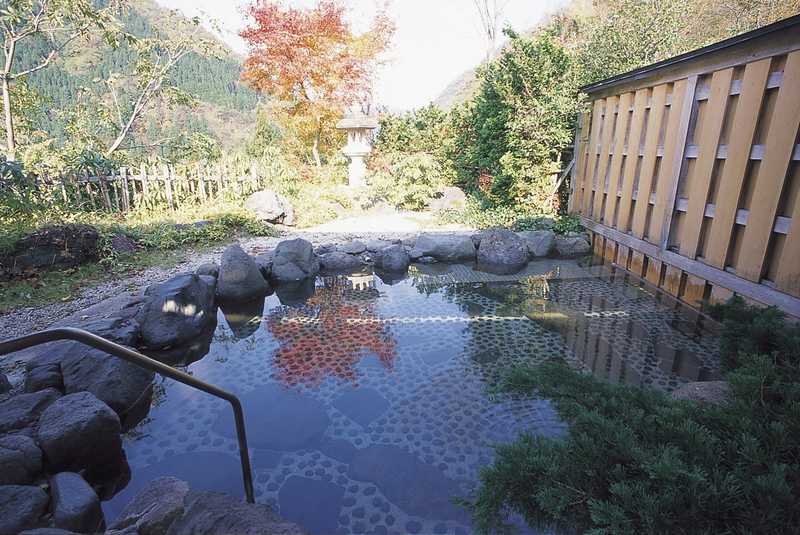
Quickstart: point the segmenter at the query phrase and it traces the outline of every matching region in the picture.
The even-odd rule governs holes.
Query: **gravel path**
[[[177,274],[192,271],[201,264],[207,262],[218,262],[221,254],[227,244],[223,244],[196,254],[188,250],[184,261],[173,266],[148,268],[125,278],[102,283],[82,289],[75,299],[41,306],[17,308],[0,315],[0,339],[12,338],[45,328],[108,299],[128,294],[136,294],[148,285],[165,280]],[[279,237],[269,238],[249,238],[240,241],[242,247],[253,255],[273,248],[282,240],[302,237],[316,246],[331,243],[341,243],[357,239],[408,239],[423,231],[435,232],[448,231],[468,231],[468,227],[456,226],[437,226],[433,217],[425,214],[396,212],[385,214],[370,214],[359,217],[345,218],[303,231],[289,231]]]

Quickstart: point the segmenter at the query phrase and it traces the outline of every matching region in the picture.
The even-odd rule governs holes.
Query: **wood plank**
[[[694,274],[706,280],[713,285],[720,285],[738,294],[768,305],[774,305],[788,314],[800,319],[800,299],[766,285],[752,282],[697,260],[693,260],[671,251],[663,251],[656,245],[595,222],[588,218],[581,216],[581,222],[590,232],[604,236],[632,249],[632,259],[630,271],[637,275],[642,275],[634,269],[636,265],[633,260],[637,257],[641,259],[645,253],[650,258],[655,258],[685,272]]]
[[[583,186],[583,195],[581,207],[581,213],[588,216],[591,203],[591,194],[593,187],[593,175],[595,167],[597,164],[597,144],[600,136],[603,118],[603,106],[605,101],[602,99],[595,101],[592,116],[592,120],[591,131],[587,147],[587,155],[585,163]]]
[[[662,262],[654,258],[648,258],[647,267],[646,272],[644,278],[655,287],[659,287],[662,266]]]
[[[674,210],[674,206],[680,174],[684,159],[683,155],[686,144],[691,113],[695,102],[693,97],[698,77],[694,76],[687,79],[676,82],[673,89],[673,101],[665,136],[665,146],[660,175],[656,185],[656,201],[653,211],[649,235],[652,242],[660,244],[662,249],[666,249],[669,230]]]
[[[735,294],[730,290],[718,285],[713,285],[711,292],[710,299],[709,299],[711,303],[723,303],[728,301]]]
[[[630,249],[624,245],[618,244],[616,258],[613,262],[616,264],[627,270],[629,266],[629,257]]]
[[[633,111],[630,133],[628,140],[629,156],[625,163],[622,179],[622,193],[618,202],[619,206],[617,221],[615,227],[620,230],[627,231],[633,195],[633,190],[638,160],[639,147],[646,114],[645,106],[649,97],[649,89],[642,89],[637,91],[634,98]]]
[[[752,146],[771,65],[771,58],[747,64],[743,77],[741,91],[734,116],[729,143],[728,155],[720,180],[719,192],[715,204],[713,220],[708,237],[705,253],[705,262],[720,269],[724,268],[730,244],[740,198],[749,163],[748,157]]]
[[[629,108],[634,96],[634,93],[625,93],[620,98],[620,102],[619,106],[622,111],[620,116],[617,117],[616,136],[614,143],[614,149],[611,165],[606,198],[606,208],[604,214],[597,214],[602,216],[601,220],[610,226],[614,226],[614,216],[617,200],[618,187],[622,168],[623,154],[625,142],[625,137],[628,130],[628,124],[631,118]]]
[[[644,235],[647,211],[649,206],[647,200],[650,196],[654,176],[657,157],[657,146],[659,141],[661,124],[665,113],[666,85],[662,84],[654,88],[652,94],[652,103],[647,127],[643,160],[641,165],[637,197],[631,229],[633,235],[640,238]]]
[[[606,101],[606,111],[604,117],[601,146],[597,162],[594,180],[594,193],[593,206],[590,213],[593,218],[597,221],[601,216],[601,212],[604,195],[608,167],[613,140],[616,115],[609,110],[614,110],[620,98],[616,96],[611,96]]]
[[[639,277],[643,277],[644,269],[645,255],[638,250],[632,248],[630,265],[629,270],[634,274]]]
[[[585,154],[586,144],[583,139],[583,133],[586,127],[586,118],[587,112],[582,112],[578,114],[575,130],[575,136],[573,146],[573,151],[575,164],[570,181],[570,187],[571,189],[568,201],[568,212],[573,214],[576,206],[580,204],[580,197],[582,192],[580,171],[585,160]]]
[[[125,212],[130,211],[131,207],[130,201],[129,186],[128,175],[127,168],[124,167],[120,169],[120,173],[122,189],[122,199],[123,209]]]
[[[662,288],[671,295],[677,298],[679,294],[681,278],[683,271],[671,265],[666,265],[664,282]]]
[[[705,293],[706,284],[706,280],[688,273],[687,272],[685,285],[680,299],[692,306],[698,308],[702,306]]]
[[[792,295],[800,297],[800,198],[795,198],[790,227],[787,233],[780,259],[778,259],[778,267],[775,279],[777,288]]]
[[[778,93],[769,130],[766,137],[766,150],[759,171],[753,195],[751,212],[744,232],[741,251],[736,267],[737,275],[756,282],[760,280],[783,186],[796,140],[800,117],[800,50],[787,56],[782,83]]]
[[[711,92],[705,109],[703,125],[699,140],[699,158],[695,165],[693,175],[688,190],[688,204],[686,214],[682,222],[681,233],[679,237],[679,249],[681,254],[690,258],[696,258],[700,234],[710,189],[712,176],[714,171],[719,141],[723,126],[733,72],[733,68],[715,72],[712,77],[711,86]]]
[[[611,240],[606,240],[604,249],[603,254],[604,259],[609,262],[612,263],[616,261],[617,249],[616,243]]]

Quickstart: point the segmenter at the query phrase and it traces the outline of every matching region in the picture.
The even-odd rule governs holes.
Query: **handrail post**
[[[231,404],[234,414],[246,499],[250,503],[255,503],[251,467],[247,442],[244,415],[240,400],[235,395],[135,351],[82,329],[67,327],[62,327],[37,332],[10,340],[0,341],[0,356],[46,343],[61,340],[71,340],[87,345],[134,364],[226,401]]]

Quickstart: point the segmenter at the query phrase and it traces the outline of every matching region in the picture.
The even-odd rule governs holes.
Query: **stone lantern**
[[[336,128],[347,132],[347,144],[342,150],[343,154],[350,159],[348,170],[348,183],[350,187],[359,187],[365,185],[366,165],[364,159],[371,152],[373,132],[378,128],[378,121],[376,117],[366,115],[360,111],[350,113],[337,123]]]

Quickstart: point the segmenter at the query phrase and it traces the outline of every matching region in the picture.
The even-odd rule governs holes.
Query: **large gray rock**
[[[60,397],[61,393],[53,389],[48,389],[37,392],[20,394],[12,397],[0,403],[0,435],[13,432],[32,433],[31,428],[38,420],[47,407]]]
[[[502,266],[514,268],[518,268],[524,266],[528,260],[528,248],[526,242],[515,233],[509,230],[500,228],[495,228],[483,232],[478,246],[477,259],[479,264],[491,266]]]
[[[27,486],[9,485],[0,487],[0,535],[17,535],[24,530],[41,526],[43,522],[42,517],[46,511],[49,501],[47,493],[38,486]]]
[[[209,276],[217,278],[219,274],[220,266],[217,264],[212,262],[208,262],[202,264],[195,269],[195,274],[199,276]]]
[[[591,245],[584,235],[579,235],[571,234],[573,235],[557,236],[555,242],[555,248],[559,255],[565,257],[570,257],[588,254],[591,252]]]
[[[245,207],[249,210],[259,219],[266,222],[275,223],[291,226],[295,224],[295,219],[293,207],[286,197],[271,190],[263,190],[254,193],[248,197],[245,203]]]
[[[261,504],[249,504],[225,494],[209,492],[190,492],[184,500],[185,506],[183,515],[170,526],[167,535],[220,535],[224,534],[237,535],[301,535],[305,533],[303,529],[278,517],[268,506]]]
[[[116,412],[124,430],[130,429],[140,422],[148,413],[152,399],[154,372],[94,350],[86,353],[80,358],[69,357],[62,366],[66,394],[89,391]]]
[[[39,365],[33,365],[36,361],[28,362],[24,385],[26,392],[32,393],[49,388],[53,388],[62,392],[64,391],[63,379],[60,364],[56,363],[43,363]]]
[[[357,256],[343,252],[337,251],[326,253],[319,257],[319,261],[321,269],[327,272],[347,272],[357,270],[362,267],[361,259]]]
[[[422,234],[416,240],[410,256],[413,258],[419,258],[425,256],[429,256],[443,262],[454,262],[474,260],[476,253],[475,246],[470,236],[451,234]]]
[[[349,254],[353,255],[357,255],[363,253],[367,250],[367,245],[360,241],[356,240],[337,246],[336,250],[340,252]]]
[[[213,277],[190,274],[181,274],[163,283],[151,285],[146,291],[143,304],[136,317],[141,326],[141,347],[166,361],[175,362],[182,360],[178,355],[185,355],[185,360],[190,360],[206,349],[204,335],[212,334],[216,324],[216,308],[215,301],[216,281]]]
[[[256,262],[237,244],[233,244],[226,248],[222,256],[216,291],[221,302],[252,301],[262,299],[270,290],[269,284],[264,278]]]
[[[17,275],[29,270],[55,268],[78,265],[98,258],[100,233],[94,227],[78,224],[70,224],[43,228],[25,236],[17,241],[6,256],[0,258],[0,274]]]
[[[732,394],[732,390],[730,384],[726,381],[703,381],[699,382],[692,382],[682,385],[671,393],[672,399],[693,401],[705,405],[722,405],[730,401]]]
[[[130,237],[123,233],[114,233],[111,237],[109,244],[110,249],[115,253],[120,255],[127,254],[131,254],[135,252],[137,248],[136,242]]]
[[[7,435],[0,438],[0,485],[20,485],[30,483],[42,472],[42,452],[31,437],[23,435]]]
[[[0,395],[4,394],[8,392],[12,389],[12,385],[4,373],[0,372]]]
[[[54,402],[42,413],[37,430],[37,440],[45,456],[48,466],[55,470],[76,470],[89,469],[101,472],[108,468],[117,466],[123,457],[122,443],[120,435],[121,429],[119,418],[113,410],[88,391],[67,395]]]
[[[26,388],[32,390],[43,387],[60,387],[67,394],[88,391],[111,407],[118,415],[124,429],[132,428],[147,415],[152,397],[152,385],[154,373],[102,351],[80,343],[71,341],[55,343],[27,363]],[[98,335],[125,346],[135,346],[139,336],[139,324],[133,319],[110,318],[87,323],[81,327]]]
[[[373,253],[378,252],[394,244],[394,242],[388,240],[378,239],[367,241],[366,246],[366,250]]]
[[[274,257],[274,251],[266,251],[268,252],[261,253],[256,256],[254,260],[260,271],[265,280],[269,280],[271,278],[272,268]]]
[[[535,258],[548,256],[553,250],[555,246],[555,233],[550,230],[536,230],[532,231],[525,231],[516,233],[526,242],[528,252],[530,257]]]
[[[19,535],[78,535],[74,532],[65,530],[58,528],[54,528],[47,527],[43,528],[37,528],[24,531],[19,533]]]
[[[449,186],[444,188],[440,193],[440,196],[430,201],[428,208],[433,211],[450,210],[463,210],[466,206],[467,197],[463,190],[457,187]]]
[[[391,272],[401,272],[406,271],[410,263],[410,258],[404,247],[401,245],[392,245],[382,250],[377,254],[376,261],[376,265],[383,270]]]
[[[300,238],[280,242],[275,250],[274,254],[271,277],[279,283],[299,281],[316,276],[320,269],[319,262],[313,250],[311,243]]]
[[[152,481],[136,495],[130,503],[125,507],[116,520],[108,529],[112,531],[122,531],[134,527],[138,535],[164,535],[174,521],[183,515],[184,507],[184,499],[189,492],[189,487],[187,483],[172,477],[161,477]]]
[[[50,480],[53,520],[56,527],[73,531],[79,533],[96,533],[103,530],[105,526],[105,521],[100,505],[100,501],[95,491],[79,474],[72,472],[62,472],[53,476]]]

